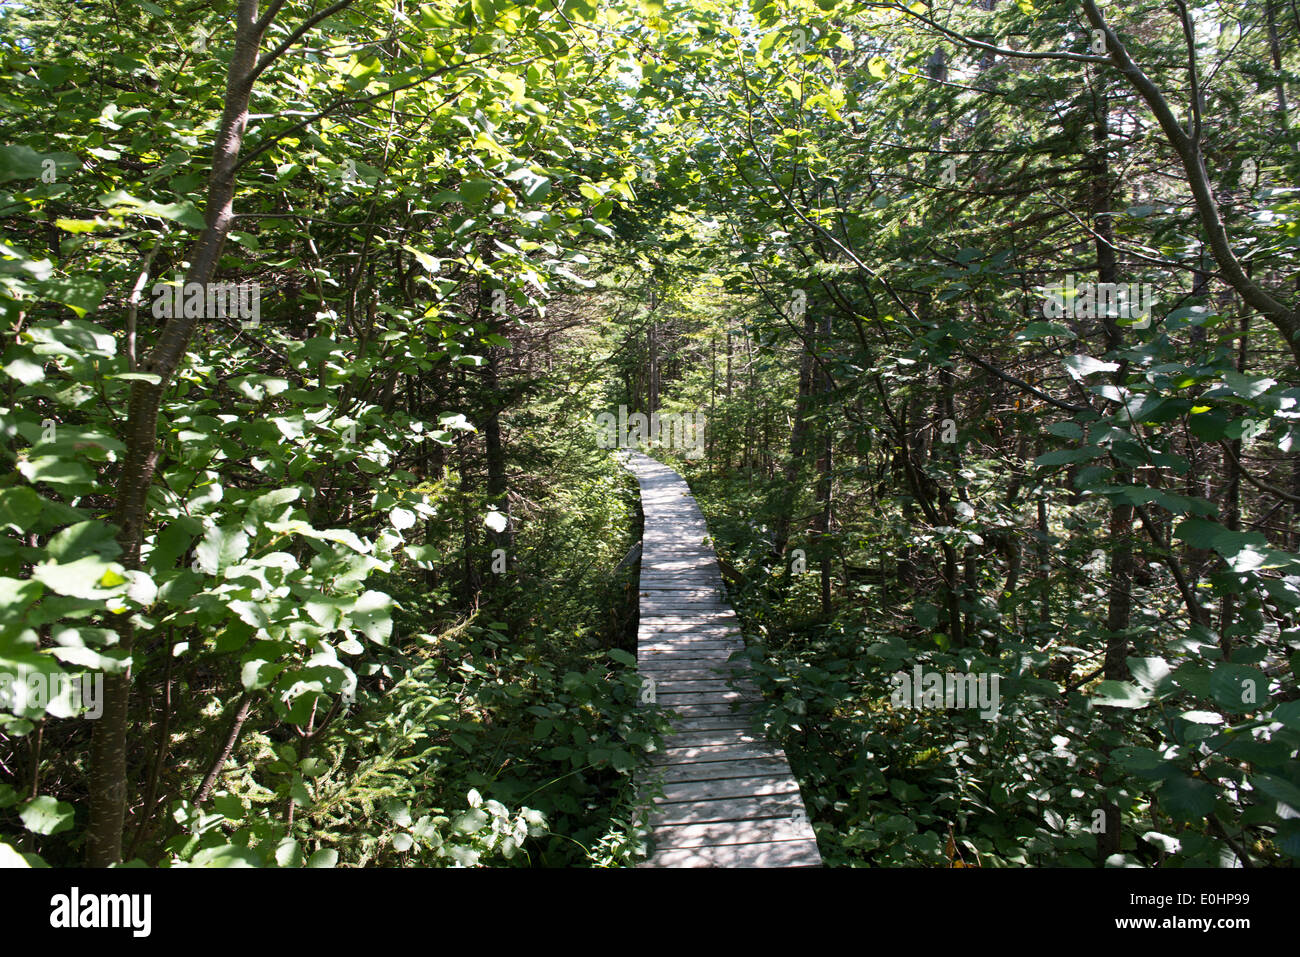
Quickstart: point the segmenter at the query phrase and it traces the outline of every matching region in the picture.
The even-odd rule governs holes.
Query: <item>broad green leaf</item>
[[[205,574],[212,575],[218,574],[226,568],[238,562],[247,554],[249,542],[248,537],[241,529],[213,526],[207,530],[202,541],[195,550],[197,570]]]
[[[1158,799],[1161,809],[1177,821],[1186,822],[1202,821],[1214,811],[1217,794],[1216,789],[1208,782],[1180,774],[1168,777],[1158,792]]]
[[[1216,666],[1211,674],[1210,689],[1214,699],[1224,709],[1234,713],[1253,712],[1268,704],[1268,680],[1259,669],[1243,665],[1224,663]]]
[[[1149,691],[1139,688],[1128,682],[1112,680],[1102,680],[1096,687],[1090,698],[1096,705],[1129,709],[1143,708],[1151,703],[1152,697]]]
[[[392,600],[389,596],[377,591],[369,590],[359,595],[351,609],[347,611],[347,616],[353,627],[365,634],[367,638],[378,644],[385,644],[392,635],[393,625],[391,614]]]
[[[71,829],[73,825],[74,809],[72,805],[49,796],[38,796],[22,807],[19,816],[27,830],[38,835],[52,835]]]

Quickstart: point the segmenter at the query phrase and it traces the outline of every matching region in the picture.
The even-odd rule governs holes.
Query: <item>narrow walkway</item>
[[[662,788],[663,796],[655,798],[651,819],[655,849],[647,867],[779,867],[820,866],[821,859],[799,790],[783,751],[749,730],[758,692],[745,677],[747,663],[727,660],[744,646],[737,618],[727,601],[705,521],[684,480],[674,470],[638,452],[629,452],[625,462],[639,481],[645,519],[641,563],[638,669],[643,679],[643,700],[652,687],[655,703],[679,716],[658,760],[638,777],[642,789]]]

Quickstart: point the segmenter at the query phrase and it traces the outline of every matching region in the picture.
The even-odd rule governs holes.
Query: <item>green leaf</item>
[[[1259,669],[1243,665],[1224,663],[1215,667],[1210,678],[1210,691],[1215,701],[1226,710],[1237,714],[1252,712],[1267,704],[1268,680]]]
[[[63,175],[80,167],[80,163],[75,156],[65,153],[40,153],[24,145],[0,146],[0,184],[16,180],[31,180],[33,185],[43,182],[48,170],[53,169],[56,181]]]
[[[49,557],[59,562],[69,562],[93,554],[110,559],[119,555],[122,550],[115,539],[117,527],[98,521],[86,521],[67,527],[52,537],[46,547],[46,552]]]
[[[104,589],[114,589],[126,582],[121,565],[107,561],[99,555],[90,555],[69,563],[42,563],[34,568],[32,578],[58,594],[77,598],[96,599],[107,597],[110,592]]]
[[[1063,421],[1050,424],[1046,427],[1045,431],[1053,435],[1072,440],[1081,440],[1084,435],[1083,430],[1080,425],[1072,421]]]
[[[1100,360],[1087,355],[1078,354],[1064,359],[1063,364],[1070,375],[1077,380],[1081,381],[1088,376],[1100,372],[1115,372],[1119,367],[1117,363]]]
[[[1168,762],[1157,752],[1149,748],[1127,747],[1113,749],[1110,754],[1112,760],[1118,765],[1131,773],[1137,774],[1142,777],[1151,778],[1162,776],[1163,769],[1168,766]]]
[[[73,828],[74,809],[71,804],[61,802],[50,796],[38,796],[26,804],[20,812],[19,816],[27,830],[38,835],[51,835]]]
[[[921,602],[915,605],[913,611],[914,616],[919,626],[923,629],[928,630],[932,629],[937,625],[939,617],[939,610],[934,604]]]
[[[39,455],[19,462],[18,471],[32,484],[42,483],[57,487],[72,487],[89,485],[93,482],[94,474],[85,464],[54,455]]]
[[[19,532],[24,533],[34,526],[40,518],[42,510],[42,502],[40,496],[29,487],[20,486],[0,490],[0,525],[13,528]]]
[[[411,560],[417,563],[429,564],[435,561],[442,552],[436,545],[408,545],[404,547],[403,551]]]
[[[1291,782],[1279,776],[1261,773],[1257,773],[1249,779],[1255,789],[1273,800],[1286,805],[1292,817],[1300,813],[1300,788]]]
[[[95,231],[100,225],[98,221],[93,219],[89,220],[82,220],[74,219],[60,218],[55,220],[56,227],[66,232],[77,234],[87,233]]]
[[[337,865],[338,857],[338,852],[333,849],[325,848],[317,851],[310,856],[305,866],[309,868],[332,868]]]
[[[1163,850],[1166,854],[1177,854],[1181,848],[1181,843],[1177,838],[1154,831],[1147,831],[1142,836],[1143,840],[1155,845]]]
[[[391,616],[392,600],[389,595],[376,591],[368,590],[358,597],[348,614],[351,624],[373,642],[384,645],[392,635],[393,625]]]
[[[1153,700],[1150,692],[1139,688],[1128,682],[1111,680],[1103,680],[1098,684],[1091,697],[1094,704],[1101,706],[1133,709],[1146,707]]]
[[[261,867],[263,862],[260,856],[249,848],[230,845],[222,845],[200,851],[192,858],[191,865],[197,867],[224,868],[254,868]]]
[[[102,282],[90,276],[77,276],[51,279],[40,286],[40,295],[44,298],[66,305],[81,319],[98,307],[107,289]]]
[[[439,259],[428,253],[410,245],[403,245],[402,248],[410,253],[425,271],[434,274],[438,273],[442,267]],[[434,197],[435,203],[439,196],[444,197],[447,202],[455,201],[459,198],[457,194],[449,192],[443,192]]]
[[[1044,467],[1068,464],[1091,460],[1104,454],[1103,450],[1096,446],[1086,446],[1076,449],[1053,450],[1037,457],[1034,462],[1034,467]]]
[[[139,199],[123,191],[119,190],[99,197],[99,201],[106,209],[110,215],[123,216],[132,214],[157,217],[177,222],[191,230],[202,230],[205,226],[205,221],[203,216],[192,202],[186,201],[176,203],[164,204]]]
[[[1218,792],[1212,785],[1205,781],[1178,774],[1168,777],[1158,792],[1159,804],[1164,811],[1177,821],[1188,822],[1202,821],[1213,813]]]
[[[481,179],[466,179],[458,188],[457,193],[465,205],[470,206],[475,205],[483,200],[492,192],[494,184],[490,181]]]
[[[1271,720],[1280,723],[1294,730],[1300,730],[1300,700],[1282,703],[1276,706],[1271,714]]]
[[[303,863],[303,856],[301,847],[297,840],[286,837],[281,840],[277,846],[275,853],[275,860],[280,867],[289,868],[301,867]]]
[[[1131,673],[1140,686],[1146,689],[1157,693],[1172,689],[1171,672],[1170,665],[1161,657],[1129,657],[1127,661]]]
[[[1236,395],[1249,399],[1255,399],[1277,384],[1276,380],[1266,377],[1249,375],[1230,370],[1225,370],[1221,374],[1225,384]]]
[[[1192,547],[1213,550],[1223,557],[1233,571],[1238,573],[1266,567],[1278,567],[1287,563],[1286,557],[1269,549],[1266,537],[1258,532],[1236,532],[1214,522],[1198,518],[1189,518],[1180,523],[1174,537]]]
[[[1036,340],[1052,336],[1070,339],[1077,338],[1076,334],[1067,327],[1057,323],[1041,321],[1036,321],[1028,324],[1025,329],[1016,336],[1016,340]]]
[[[3,370],[7,375],[25,385],[30,385],[45,378],[45,370],[43,365],[24,357],[20,356],[3,365]]]
[[[249,542],[248,537],[241,529],[213,526],[207,530],[202,541],[195,550],[197,570],[208,575],[215,575],[231,565],[239,561],[247,554]]]

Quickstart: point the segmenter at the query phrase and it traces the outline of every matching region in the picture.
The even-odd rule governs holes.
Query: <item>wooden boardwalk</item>
[[[642,790],[657,791],[650,818],[655,848],[647,867],[782,867],[819,866],[822,860],[797,786],[783,751],[749,730],[757,692],[745,675],[746,663],[728,661],[744,645],[737,618],[726,600],[714,550],[707,542],[707,525],[684,480],[674,470],[638,452],[630,452],[624,461],[639,481],[645,519],[641,563],[638,665],[644,698],[678,715],[663,752],[637,779]]]

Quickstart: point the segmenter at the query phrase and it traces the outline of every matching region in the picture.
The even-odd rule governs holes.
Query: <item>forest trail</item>
[[[638,479],[645,518],[639,591],[638,669],[643,679],[642,697],[678,714],[663,752],[641,776],[641,788],[663,788],[651,817],[656,852],[642,867],[777,867],[820,866],[821,858],[798,787],[783,751],[749,730],[757,691],[744,676],[746,664],[728,659],[744,646],[737,617],[725,598],[715,553],[707,541],[707,525],[686,483],[674,470],[639,452],[630,452],[625,463]]]

